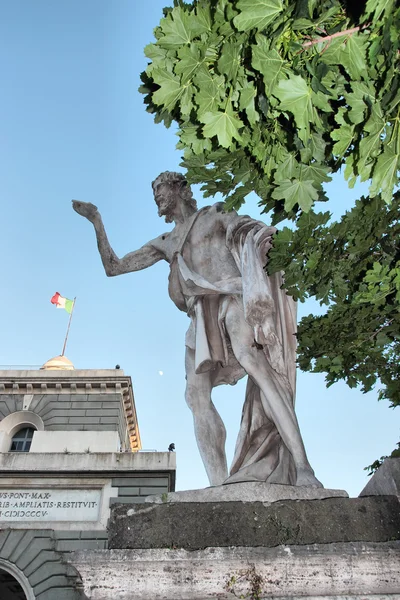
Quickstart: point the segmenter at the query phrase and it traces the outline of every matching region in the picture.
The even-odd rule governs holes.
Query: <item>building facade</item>
[[[166,493],[175,489],[175,454],[171,452],[141,452],[141,443],[131,379],[121,369],[99,370],[77,370],[65,356],[50,359],[40,370],[19,371],[15,370],[0,371],[0,600],[68,600],[84,598],[79,573],[66,560],[67,553],[82,549],[107,549],[107,523],[112,505],[119,503],[138,503],[147,495]]]

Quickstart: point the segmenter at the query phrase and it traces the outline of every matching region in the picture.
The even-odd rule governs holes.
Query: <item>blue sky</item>
[[[207,479],[195,444],[191,414],[184,401],[184,336],[189,320],[173,304],[167,294],[168,264],[160,263],[145,271],[110,279],[104,275],[91,226],[71,210],[71,198],[97,203],[115,251],[121,256],[171,228],[158,217],[151,190],[151,181],[163,170],[180,170],[174,130],[155,125],[151,116],[145,112],[142,95],[138,91],[140,72],[147,66],[142,48],[153,39],[152,30],[159,23],[166,0],[155,0],[145,3],[134,0],[71,0],[62,3],[51,0],[16,0],[3,4],[0,30],[2,86],[0,132],[0,186],[2,234],[0,238],[2,293],[0,297],[0,365],[39,365],[61,352],[68,315],[50,305],[50,297],[57,291],[70,298],[78,296],[66,354],[77,368],[113,368],[117,363],[132,377],[143,445],[145,449],[166,450],[171,441],[177,445],[177,490],[207,486]],[[362,468],[383,454],[390,453],[398,440],[399,418],[384,402],[378,403],[376,391],[364,395],[339,383],[327,390],[322,376],[299,373],[296,407],[311,465],[325,487],[346,489],[351,495],[358,495],[368,478]],[[222,386],[214,391],[214,400],[228,428],[227,453],[231,460],[244,397],[245,381],[233,387]],[[349,190],[340,176],[326,188],[331,199],[329,208],[340,216],[366,188]],[[250,198],[242,212],[260,218],[256,198]],[[299,307],[300,316],[319,308],[313,301]],[[206,205],[199,191],[194,190],[200,206]]]

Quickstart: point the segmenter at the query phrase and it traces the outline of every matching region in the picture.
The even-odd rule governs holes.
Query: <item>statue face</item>
[[[158,184],[154,190],[154,198],[158,206],[158,212],[159,216],[165,216],[166,222],[172,222],[172,214],[177,202],[177,197],[172,185],[166,182]]]

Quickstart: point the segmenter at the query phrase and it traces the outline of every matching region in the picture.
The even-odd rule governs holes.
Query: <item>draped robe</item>
[[[268,277],[264,269],[275,229],[249,217],[236,216],[230,220],[224,231],[224,242],[234,259],[240,276],[213,282],[208,281],[202,274],[194,271],[183,257],[185,244],[190,243],[190,233],[197,220],[215,207],[205,207],[191,217],[187,230],[171,263],[169,282],[170,297],[178,307],[189,315],[191,322],[186,338],[186,346],[194,351],[196,373],[208,373],[213,387],[225,383],[234,384],[246,374],[234,356],[224,321],[229,302],[237,301],[241,307],[246,321],[253,330],[255,341],[259,346],[268,362],[275,385],[284,389],[287,401],[294,405],[296,360],[296,303],[281,289],[283,281],[281,272]],[[266,481],[272,483],[295,484],[295,471],[292,456],[282,440],[275,423],[269,419],[263,407],[260,389],[249,376],[247,384],[240,428],[229,478],[225,483],[244,481]],[[270,397],[269,402],[283,401]]]

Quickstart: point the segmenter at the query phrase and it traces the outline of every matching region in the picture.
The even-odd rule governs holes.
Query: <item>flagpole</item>
[[[63,348],[61,355],[62,356],[64,356],[65,351],[67,342],[73,313],[75,307],[76,297],[73,299],[73,303],[71,311],[67,329],[65,338]]]

